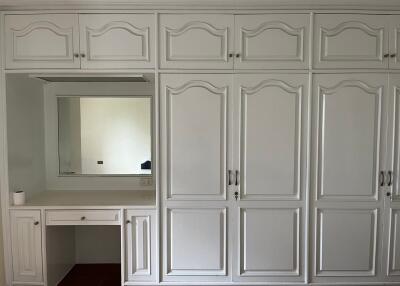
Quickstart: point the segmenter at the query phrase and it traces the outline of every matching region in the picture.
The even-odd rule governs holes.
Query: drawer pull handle
[[[86,220],[86,217],[84,215],[82,218],[81,216],[81,221],[82,221]]]

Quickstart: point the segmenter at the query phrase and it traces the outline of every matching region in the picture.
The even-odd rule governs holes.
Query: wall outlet
[[[153,182],[151,177],[141,177],[140,180],[140,185],[143,186],[152,186]]]

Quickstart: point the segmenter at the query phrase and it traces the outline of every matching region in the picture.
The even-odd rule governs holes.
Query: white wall
[[[42,83],[35,79],[31,79],[24,75],[8,75],[6,83],[7,125],[9,173],[9,180],[10,192],[20,189],[24,190],[27,194],[28,198],[34,194],[45,190],[45,166],[44,143],[44,121],[43,90]]]
[[[82,173],[87,174],[136,174],[149,173],[145,170],[141,170],[141,164],[147,160],[151,160],[151,102],[150,98],[81,98],[81,133]],[[97,161],[103,161],[103,165],[97,164]]]

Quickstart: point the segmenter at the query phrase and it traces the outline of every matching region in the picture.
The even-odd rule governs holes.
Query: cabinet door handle
[[[229,58],[233,58],[233,53],[230,53],[228,54]]]
[[[238,186],[239,184],[239,172],[237,169],[235,172],[235,185]]]
[[[387,184],[387,186],[392,186],[392,182],[393,172],[392,171],[388,171],[388,174],[389,180]]]
[[[83,58],[85,58],[86,55],[83,53],[82,52],[80,56]]]
[[[389,56],[389,54],[384,54],[383,56],[384,58],[388,58]]]
[[[232,184],[232,170],[228,170],[228,186],[231,186]]]
[[[392,58],[394,58],[398,55],[394,54],[391,54],[390,57]]]
[[[382,187],[384,186],[384,171],[380,171],[379,176],[379,186]]]
[[[236,58],[239,58],[240,57],[240,53],[237,53],[236,56]]]
[[[35,226],[39,225],[39,221],[35,221],[34,224]]]
[[[75,58],[79,58],[79,53],[75,53],[74,56]]]
[[[131,222],[132,221],[128,220],[127,219],[126,224],[130,224]]]

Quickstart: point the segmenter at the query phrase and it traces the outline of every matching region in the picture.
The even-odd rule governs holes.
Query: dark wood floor
[[[57,286],[121,286],[121,264],[76,264],[66,276]]]

